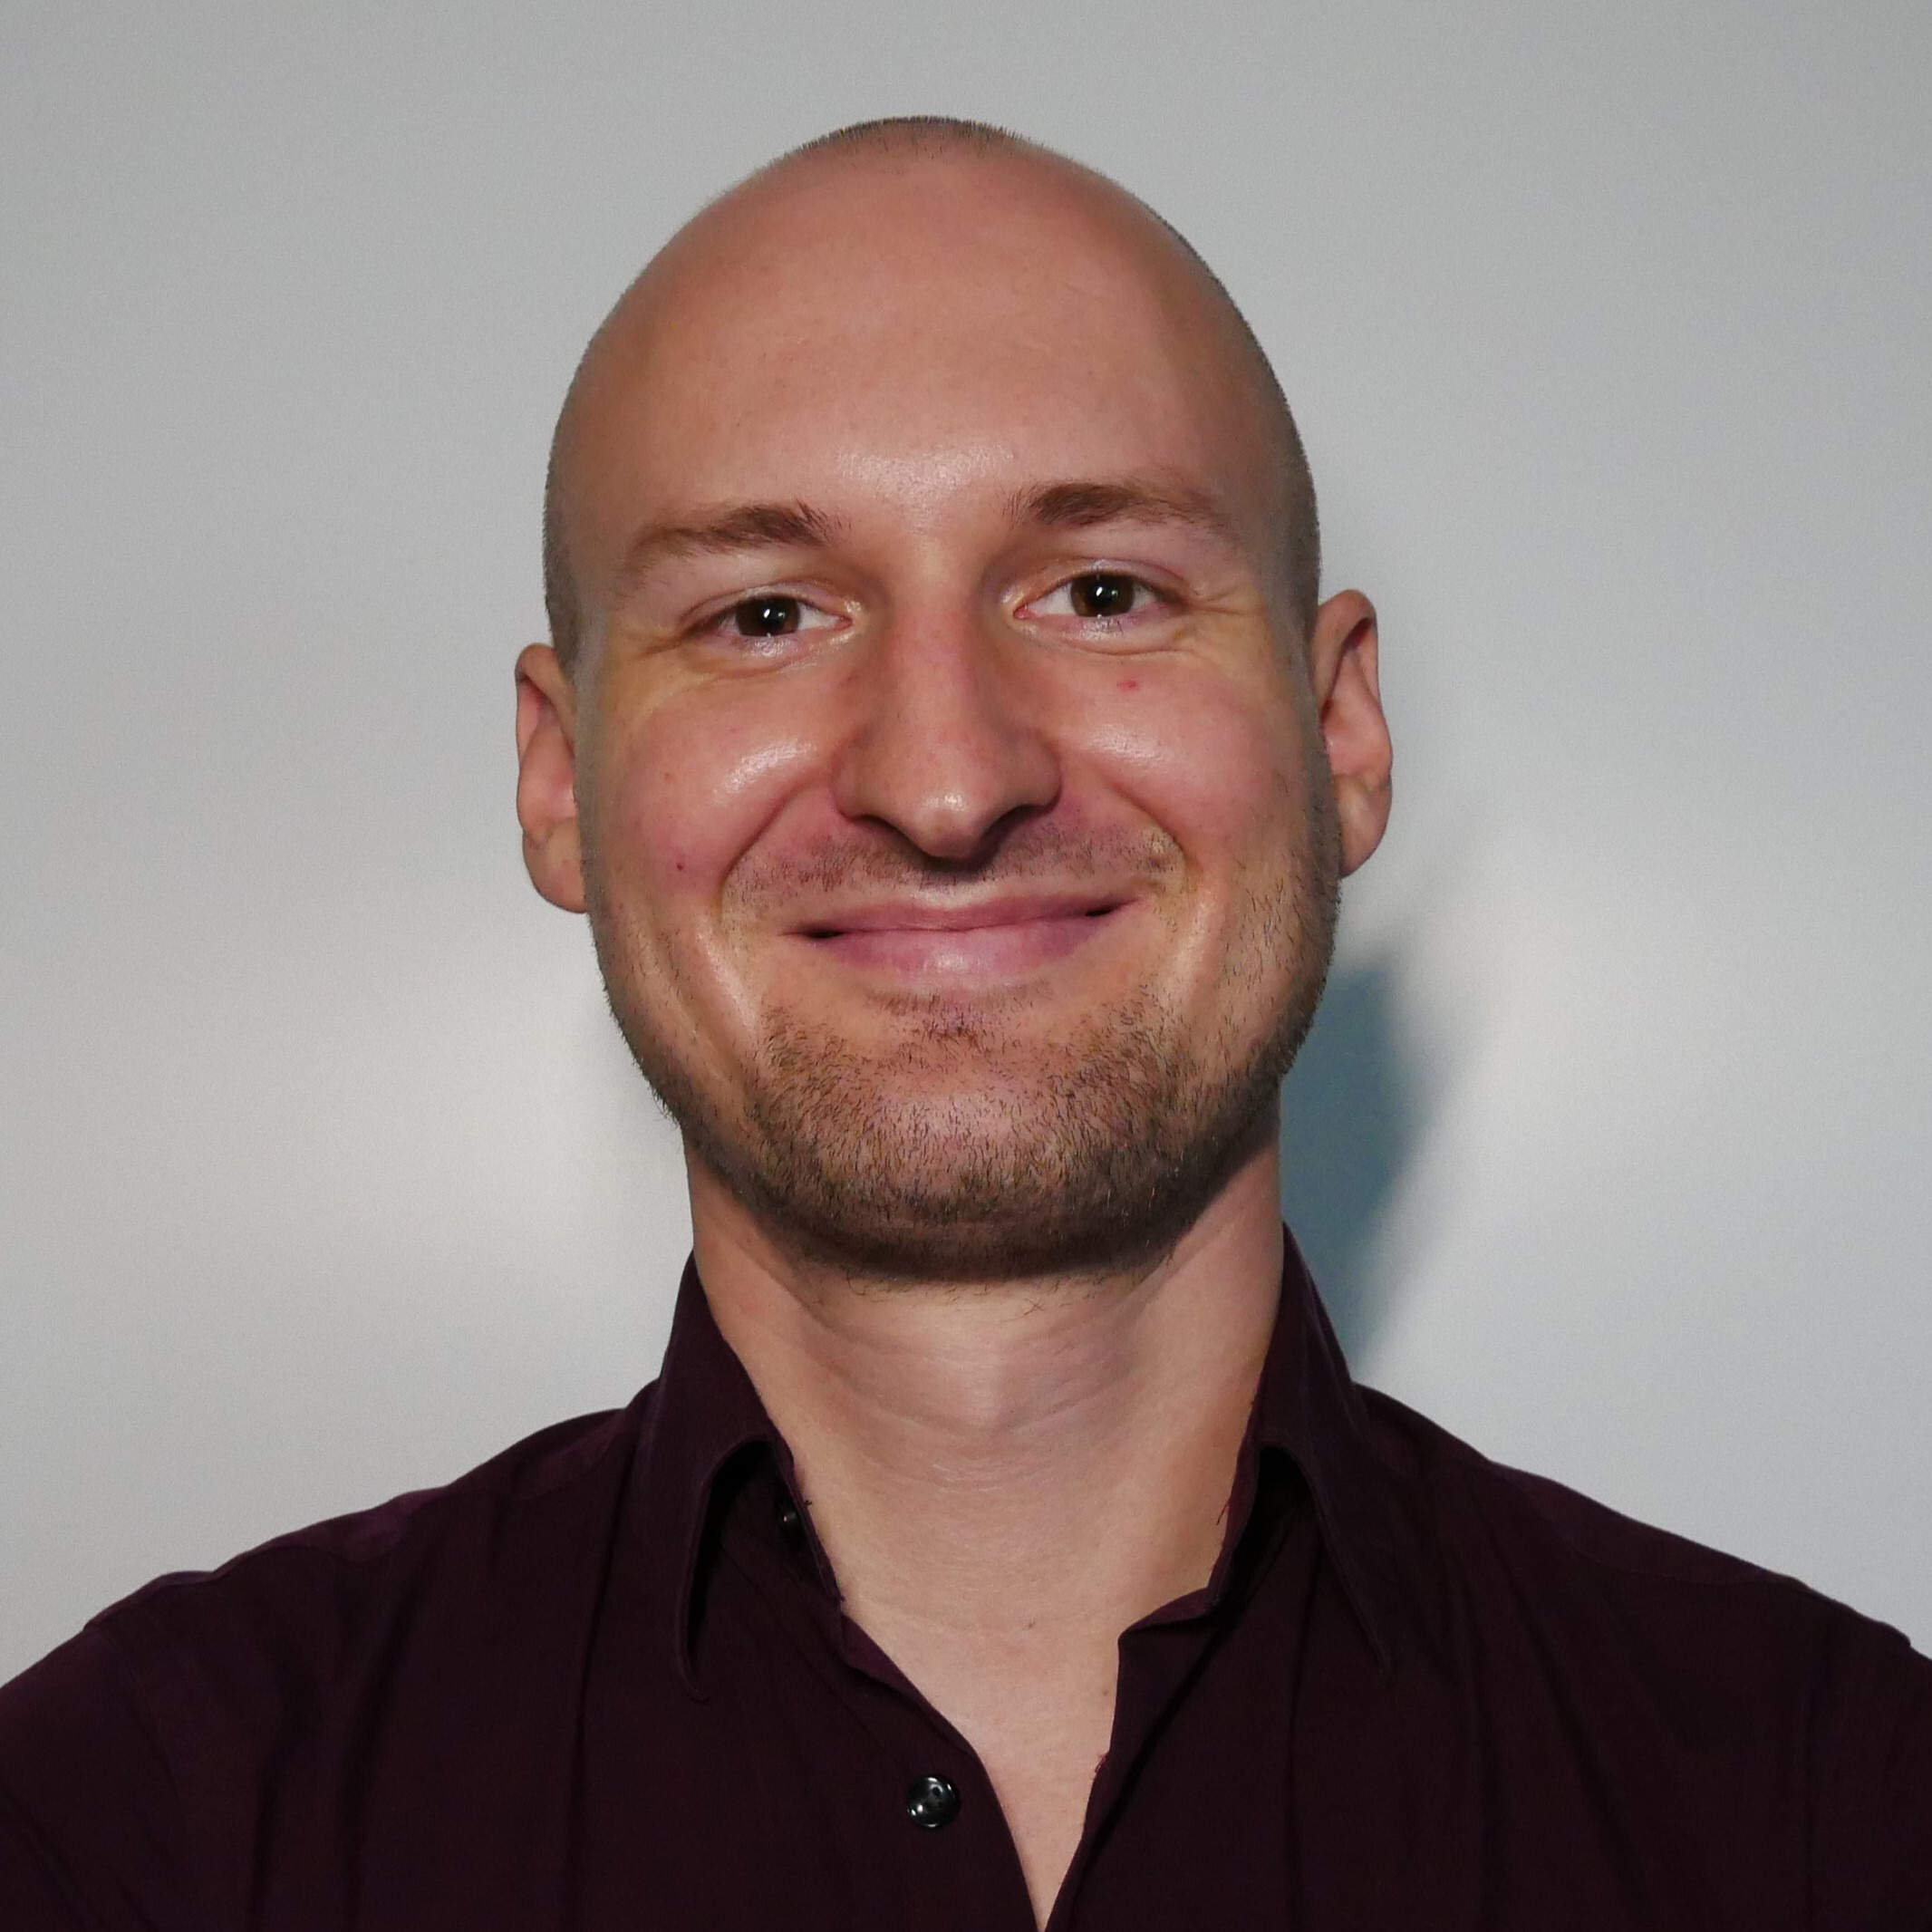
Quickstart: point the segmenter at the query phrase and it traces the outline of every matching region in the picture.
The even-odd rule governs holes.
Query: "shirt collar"
[[[644,1620],[651,1632],[671,1646],[680,1676],[690,1692],[701,1695],[691,1654],[692,1608],[711,1502],[720,1476],[741,1452],[759,1444],[789,1462],[782,1442],[746,1371],[715,1324],[692,1258],[684,1267],[663,1363],[638,1444],[631,1496],[632,1516],[643,1561]]]
[[[1408,1600],[1404,1581],[1411,1568],[1401,1558],[1397,1497],[1370,1440],[1367,1415],[1325,1309],[1292,1234],[1283,1226],[1284,1273],[1277,1319],[1256,1396],[1256,1441],[1287,1453],[1298,1465],[1310,1491],[1325,1550],[1340,1577],[1346,1594],[1385,1672],[1393,1667],[1393,1642]]]
[[[714,1321],[693,1261],[684,1269],[662,1368],[640,1435],[629,1507],[643,1561],[645,1626],[671,1647],[678,1672],[689,1690],[701,1695],[691,1657],[692,1615],[708,1523],[720,1477],[742,1452],[759,1445],[774,1456],[788,1482],[791,1456],[745,1370]],[[1403,1603],[1394,1497],[1369,1440],[1362,1403],[1299,1249],[1284,1227],[1284,1268],[1279,1313],[1256,1396],[1252,1441],[1289,1454],[1309,1485],[1324,1545],[1379,1662],[1386,1671]]]

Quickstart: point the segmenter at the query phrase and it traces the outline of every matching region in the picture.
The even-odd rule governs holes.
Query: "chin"
[[[1275,1126],[1280,1086],[1319,999],[1333,923],[1301,923],[1291,901],[1285,918],[1244,948],[1256,969],[1213,1027],[1144,986],[1119,998],[1069,1002],[924,1000],[865,1029],[809,1007],[768,1014],[760,1039],[727,1082],[701,1079],[605,961],[612,1005],[639,1064],[683,1131],[688,1147],[781,1245],[854,1278],[886,1284],[991,1282],[1117,1276],[1154,1263],[1201,1214]]]
[[[1270,1034],[1232,1060],[1208,1064],[1189,1053],[1150,1000],[1137,1013],[1110,1016],[1105,1028],[1029,1043],[1022,1055],[988,1051],[986,1041],[921,1040],[915,1051],[862,1057],[838,1038],[801,1030],[769,1042],[737,1131],[719,1135],[706,1123],[686,1123],[693,1145],[768,1228],[818,1261],[882,1281],[952,1283],[1119,1274],[1158,1260],[1189,1226],[1272,1125],[1285,1042]]]

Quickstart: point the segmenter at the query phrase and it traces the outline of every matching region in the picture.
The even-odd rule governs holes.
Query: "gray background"
[[[1927,1017],[1932,427],[1927,101],[1932,10],[1913,5],[88,5],[8,3],[0,14],[0,647],[5,661],[0,880],[0,1674],[157,1570],[205,1564],[294,1523],[446,1478],[546,1419],[622,1400],[652,1372],[686,1230],[675,1149],[604,1019],[584,936],[523,883],[511,811],[511,655],[541,629],[536,519],[546,433],[578,347],[623,280],[701,198],[786,144],[856,116],[930,108],[1003,120],[1119,175],[1190,233],[1248,308],[1299,409],[1324,495],[1332,585],[1357,582],[1381,601],[1401,787],[1393,840],[1352,894],[1335,997],[1289,1093],[1290,1193],[1361,1371],[1497,1454],[1822,1586],[1932,1641],[1932,1022]]]

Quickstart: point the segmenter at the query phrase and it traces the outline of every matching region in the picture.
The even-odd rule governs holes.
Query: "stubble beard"
[[[885,1049],[865,1052],[835,1027],[781,1009],[771,1014],[733,1106],[702,1086],[657,1023],[622,921],[598,892],[590,893],[591,923],[611,1008],[639,1067],[684,1135],[689,1154],[717,1174],[784,1250],[853,1278],[888,1286],[1100,1278],[1145,1268],[1168,1251],[1271,1131],[1280,1087],[1314,1018],[1333,950],[1339,881],[1332,820],[1319,813],[1274,890],[1251,896],[1222,963],[1222,1019],[1206,1036],[1145,989],[1050,1039],[1000,1007],[912,1006]]]

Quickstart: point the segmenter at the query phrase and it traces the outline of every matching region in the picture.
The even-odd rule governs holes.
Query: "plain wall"
[[[789,142],[873,113],[942,110],[1002,121],[1118,175],[1191,235],[1246,307],[1298,406],[1324,499],[1329,583],[1377,596],[1400,763],[1396,830],[1351,893],[1333,1000],[1288,1094],[1289,1193],[1361,1373],[1499,1455],[1817,1584],[1932,1642],[1932,1021],[1927,1016],[1932,561],[1931,10],[1917,5],[369,5],[8,4],[0,18],[0,645],[5,662],[0,880],[0,1676],[156,1571],[209,1564],[278,1530],[449,1476],[548,1419],[623,1400],[652,1374],[688,1232],[676,1147],[604,1017],[585,933],[528,891],[511,812],[512,654],[541,629],[536,513],[548,425],[582,342],[630,273],[701,199]]]

